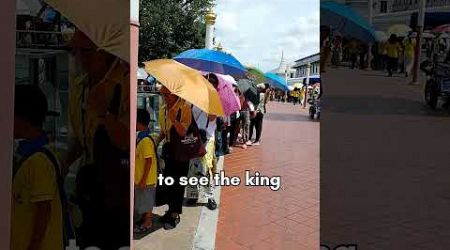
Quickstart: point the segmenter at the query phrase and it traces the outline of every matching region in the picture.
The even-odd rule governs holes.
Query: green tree
[[[141,62],[161,58],[171,58],[179,53],[188,49],[204,47],[204,39],[206,31],[205,27],[204,16],[208,8],[213,7],[214,1],[212,0],[140,0],[140,17],[139,60]]]

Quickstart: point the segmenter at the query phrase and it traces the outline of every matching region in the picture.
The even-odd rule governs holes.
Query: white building
[[[411,15],[418,11],[420,0],[373,0],[373,25],[376,30],[385,31],[392,25],[397,24],[404,24],[409,26],[411,21]],[[426,11],[429,12],[450,12],[450,0],[427,0]],[[346,0],[344,1],[340,1],[350,6],[365,18],[368,18],[369,12],[368,0]]]

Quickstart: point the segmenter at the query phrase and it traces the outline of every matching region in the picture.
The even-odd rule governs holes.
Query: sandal
[[[146,227],[142,226],[138,227],[133,230],[133,233],[138,234],[144,234],[152,230],[152,226],[154,226],[152,225],[148,227]]]
[[[164,225],[164,229],[166,230],[170,230],[176,228],[176,227],[180,222],[180,217],[178,214],[176,218],[171,217],[171,216],[165,221]]]

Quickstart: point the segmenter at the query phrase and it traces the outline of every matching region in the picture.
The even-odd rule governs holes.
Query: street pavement
[[[307,112],[298,105],[273,102],[268,104],[268,112],[264,118],[262,141],[261,146],[253,146],[246,149],[235,149],[234,153],[225,157],[224,168],[227,176],[240,176],[243,180],[245,170],[249,170],[253,173],[258,170],[262,176],[281,176],[281,190],[273,191],[268,187],[246,187],[242,185],[238,187],[224,186],[221,191],[221,201],[218,225],[216,237],[216,250],[223,250],[256,249],[260,250],[269,249],[298,250],[318,249],[319,243],[319,122],[309,120]]]
[[[281,189],[273,192],[269,187],[245,187],[242,182],[239,187],[225,186],[216,189],[216,195],[219,206],[217,211],[210,211],[204,207],[185,207],[183,211],[182,220],[178,227],[174,230],[167,231],[160,229],[142,239],[133,241],[133,249],[146,250],[187,249],[220,250],[256,249],[261,250],[268,249],[301,250],[318,249],[319,243],[319,122],[309,120],[307,112],[298,105],[270,102],[268,106],[268,112],[264,119],[262,142],[261,146],[252,146],[245,150],[236,148],[234,153],[226,156],[224,161],[220,160],[219,169],[225,169],[225,176],[240,176],[244,182],[244,170],[251,170],[252,175],[256,170],[266,176],[281,176]],[[156,214],[162,215],[166,208],[162,207],[155,209]]]
[[[450,217],[448,213],[450,209],[450,146],[450,117],[448,112],[442,110],[432,111],[425,106],[423,100],[423,86],[411,86],[404,77],[398,76],[387,78],[381,72],[343,69],[329,69],[322,77],[324,84],[324,91],[321,122],[321,243],[331,248],[341,244],[357,244],[359,249],[448,249],[450,237]]]

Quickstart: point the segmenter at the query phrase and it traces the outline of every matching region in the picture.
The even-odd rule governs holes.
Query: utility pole
[[[373,0],[369,0],[368,3],[368,10],[369,16],[368,14],[369,23],[372,28],[373,24]],[[368,67],[367,65],[367,70],[371,70],[371,66],[372,52],[372,44],[370,41],[368,45],[367,59]]]
[[[309,61],[306,65],[306,74],[305,87],[304,98],[303,107],[306,108],[306,106],[308,95],[308,89],[310,73],[311,64]]]
[[[419,8],[417,22],[416,29],[417,33],[416,40],[415,54],[414,61],[414,66],[413,79],[411,83],[412,84],[419,84],[418,80],[420,71],[420,66],[419,68],[420,61],[422,42],[425,15],[426,5],[426,0],[419,0]]]

